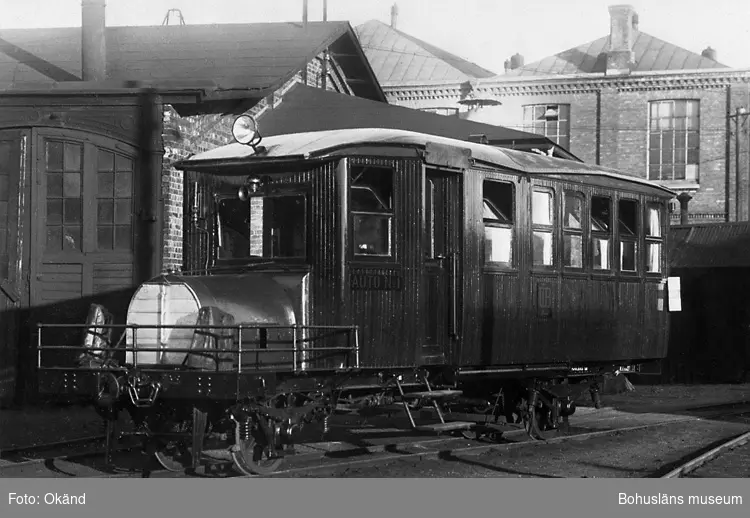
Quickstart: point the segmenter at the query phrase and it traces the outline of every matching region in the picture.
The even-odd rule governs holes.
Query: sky
[[[529,63],[609,34],[609,5],[624,3],[616,0],[576,0],[568,2],[560,0],[328,0],[328,20],[347,20],[354,26],[374,18],[390,24],[390,11],[394,1],[398,6],[398,29],[500,74],[505,60],[518,51]],[[750,0],[634,0],[630,2],[638,13],[640,30],[698,54],[709,45],[716,50],[719,62],[734,68],[750,68]],[[160,25],[169,9],[180,9],[187,24],[280,22],[301,21],[303,0],[107,0],[106,23],[112,26],[135,25]],[[80,0],[0,0],[0,30],[14,28],[79,27],[81,23]],[[309,0],[309,20],[322,20],[323,0]]]

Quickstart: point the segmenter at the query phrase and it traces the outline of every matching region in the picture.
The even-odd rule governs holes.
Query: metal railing
[[[253,363],[247,364],[242,360],[255,355],[255,368],[262,366],[261,357],[273,354],[292,353],[291,372],[313,370],[334,370],[359,368],[359,335],[357,326],[313,326],[264,324],[208,325],[172,325],[98,324],[37,324],[36,348],[37,352],[37,367],[41,370],[69,370],[72,366],[44,366],[43,352],[48,351],[60,352],[65,351],[78,352],[83,357],[94,359],[125,353],[125,360],[131,353],[132,363],[103,365],[98,368],[117,367],[139,368],[138,356],[144,353],[156,353],[159,362],[141,362],[140,366],[163,367],[185,366],[188,356],[192,354],[204,357],[213,357],[219,372],[219,358],[237,357],[233,367],[238,375],[246,368],[252,369]],[[139,331],[184,329],[193,331],[192,335],[181,336],[178,340],[190,342],[191,347],[173,347],[169,345],[170,340],[163,341],[155,336],[149,343],[158,342],[157,346],[139,346]],[[55,331],[71,331],[77,329],[82,330],[81,345],[56,344],[52,345],[45,344],[45,337]],[[316,362],[345,355],[345,360],[337,367],[316,367]],[[107,342],[105,346],[96,347],[83,344],[87,334],[92,334]],[[165,353],[185,353],[182,364],[163,361]],[[291,335],[291,339],[269,340],[268,336],[271,331],[281,332],[286,331]],[[197,334],[210,338],[206,341],[214,347],[193,347]],[[117,329],[122,329],[122,334],[117,342],[103,337],[105,330],[112,330],[111,337]],[[344,336],[346,345],[339,346],[317,346],[321,341],[327,343]],[[219,348],[222,341],[231,341],[231,347]],[[246,340],[252,331],[256,334],[257,340]],[[318,336],[311,336],[317,331],[326,332]],[[286,344],[291,347],[280,347],[279,344]],[[269,348],[269,343],[277,346]]]

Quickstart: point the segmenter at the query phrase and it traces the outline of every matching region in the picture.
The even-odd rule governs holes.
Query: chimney
[[[717,55],[716,50],[708,46],[707,48],[702,51],[701,55],[706,58],[716,61],[717,61]]]
[[[397,4],[394,3],[391,9],[391,18],[390,27],[396,30],[397,26],[398,12],[398,8]]]
[[[106,79],[106,64],[105,13],[106,0],[82,0],[82,39],[81,43],[82,53],[82,81],[102,81]]]
[[[521,54],[517,53],[510,57],[510,69],[513,70],[521,67],[524,66],[524,58]]]
[[[633,7],[629,5],[615,5],[609,7],[610,17],[610,45],[607,55],[607,74],[629,74],[631,66],[634,62],[633,46],[635,38],[635,33],[638,29],[638,17]]]

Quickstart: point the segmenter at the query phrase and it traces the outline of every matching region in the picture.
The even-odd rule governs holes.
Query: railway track
[[[725,455],[731,455],[734,449],[744,446],[750,442],[750,432],[747,432],[726,441],[703,453],[683,463],[662,476],[661,478],[683,478],[688,476],[700,468],[714,461],[718,458]]]
[[[289,467],[265,477],[280,477],[313,475],[319,471],[341,472],[348,469],[402,461],[412,461],[469,455],[480,455],[486,452],[504,452],[547,445],[592,441],[618,435],[638,432],[698,420],[710,420],[747,414],[750,409],[750,403],[734,404],[694,409],[682,417],[627,426],[618,426],[590,431],[577,430],[567,434],[558,434],[543,441],[533,441],[527,438],[522,430],[511,431],[505,434],[502,442],[487,442],[480,444],[464,438],[430,436],[416,440],[352,448],[347,451],[309,452],[290,457]],[[97,457],[104,457],[104,436],[95,436],[71,441],[63,441],[14,450],[6,450],[1,453],[0,478],[7,472],[24,469],[30,465],[65,461],[73,463]],[[670,477],[684,476],[732,447],[750,441],[750,432],[700,455],[671,470]],[[149,476],[192,476],[185,474],[173,474],[160,469],[148,469]],[[113,477],[124,477],[133,476],[132,471],[125,473],[103,473],[92,476]],[[134,449],[132,445],[119,445],[117,450],[121,452]]]

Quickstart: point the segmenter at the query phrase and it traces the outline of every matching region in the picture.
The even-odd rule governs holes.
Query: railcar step
[[[458,430],[464,430],[469,429],[475,425],[475,423],[467,422],[453,421],[455,422],[438,423],[416,426],[415,430],[419,431],[432,432],[444,432]]]
[[[439,398],[458,396],[462,394],[462,391],[458,390],[448,390],[437,390],[407,393],[402,397],[409,398],[438,399]]]

